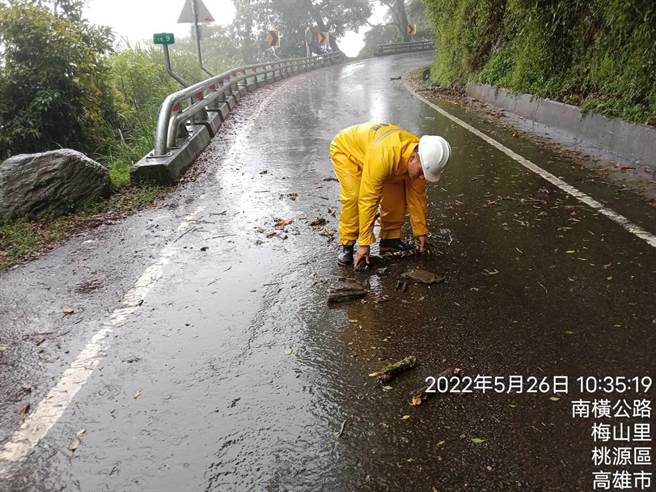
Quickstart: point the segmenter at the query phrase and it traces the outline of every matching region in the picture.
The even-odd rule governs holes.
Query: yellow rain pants
[[[413,236],[427,235],[425,182],[424,178],[411,179],[408,175],[408,161],[419,142],[418,137],[393,124],[370,122],[343,129],[333,140],[330,147],[330,155],[340,186],[341,211],[339,221],[339,244],[350,245],[357,241],[361,245],[372,245],[375,241],[373,230],[378,204],[381,209],[381,239],[400,239],[406,208],[410,213]]]

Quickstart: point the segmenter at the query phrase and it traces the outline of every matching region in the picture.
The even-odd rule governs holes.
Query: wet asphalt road
[[[590,421],[570,418],[570,403],[576,392],[554,401],[550,395],[438,395],[417,409],[408,404],[408,393],[447,367],[461,367],[465,374],[545,376],[654,376],[656,255],[652,248],[413,98],[393,77],[431,61],[428,54],[382,58],[332,67],[283,81],[252,95],[201,158],[207,174],[174,194],[163,206],[71,240],[49,256],[0,275],[0,382],[0,442],[6,442],[19,424],[19,410],[27,403],[36,406],[146,268],[156,262],[167,243],[172,253],[137,310],[114,331],[96,369],[51,430],[24,462],[8,466],[0,490],[150,490],[588,490],[592,480]],[[338,191],[327,154],[330,140],[340,128],[369,119],[391,120],[417,133],[440,133],[449,140],[455,154],[441,183],[429,189],[433,255],[391,264],[385,273],[358,275],[335,265],[336,247],[329,234],[335,228]],[[453,106],[443,106],[654,233],[656,214],[640,200],[544,150]],[[367,301],[330,309],[326,303],[327,288],[341,275],[367,282],[372,292]],[[384,364],[414,354],[420,364],[384,389],[366,375]],[[414,265],[447,276],[444,284],[396,290],[398,276]],[[317,217],[328,220],[327,233],[308,224]],[[86,429],[74,454],[68,448],[74,434]],[[182,235],[175,228],[195,210],[196,214]],[[294,219],[284,230],[273,229],[275,218]]]

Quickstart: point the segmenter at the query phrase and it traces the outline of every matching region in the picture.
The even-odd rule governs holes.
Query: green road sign
[[[167,45],[174,44],[175,42],[175,37],[173,33],[155,33],[153,36],[153,40],[154,44]]]

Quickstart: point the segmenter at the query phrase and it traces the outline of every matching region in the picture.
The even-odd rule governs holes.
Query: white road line
[[[61,377],[59,381],[49,392],[0,451],[0,462],[15,462],[24,458],[39,442],[59,419],[67,407],[98,365],[103,354],[108,345],[108,341],[114,330],[122,325],[138,308],[156,283],[161,278],[164,266],[169,262],[175,251],[175,242],[170,242],[162,251],[157,261],[146,269],[134,285],[125,295],[120,306],[114,310],[108,319],[101,324],[102,328],[95,334]],[[188,231],[195,218],[202,212],[203,207],[199,207],[184,219],[176,230],[179,235]],[[0,478],[6,471],[3,466],[0,470]]]
[[[164,266],[169,263],[176,251],[175,239],[164,247],[157,261],[147,268],[135,284],[125,295],[119,308],[115,309],[107,320],[101,323],[101,329],[95,334],[62,375],[59,381],[49,392],[0,450],[0,478],[8,476],[11,464],[24,459],[57,422],[73,399],[95,370],[109,345],[109,339],[115,329],[119,327],[135,312],[163,274]],[[227,156],[234,156],[239,150],[236,146],[248,143],[244,134],[251,129],[256,119],[269,104],[271,100],[286,84],[283,83],[262,101],[227,152]],[[194,222],[204,210],[205,206],[200,206],[183,219],[177,230],[177,237],[188,232]]]
[[[541,177],[618,224],[630,233],[643,240],[652,247],[656,248],[656,236],[638,226],[622,215],[606,207],[595,199],[572,186],[556,176],[543,169],[531,161],[516,153],[499,142],[438,106],[419,94],[404,79],[404,84],[407,90],[414,96],[444,116],[482,139]]]

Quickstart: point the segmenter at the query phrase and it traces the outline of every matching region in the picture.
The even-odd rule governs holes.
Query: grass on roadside
[[[96,227],[106,221],[123,217],[146,207],[165,195],[170,191],[171,187],[146,186],[142,187],[130,186],[125,186],[107,200],[90,203],[82,207],[77,211],[65,216],[55,217],[49,217],[33,220],[23,219],[7,222],[0,225],[0,271],[49,251],[73,234]]]

